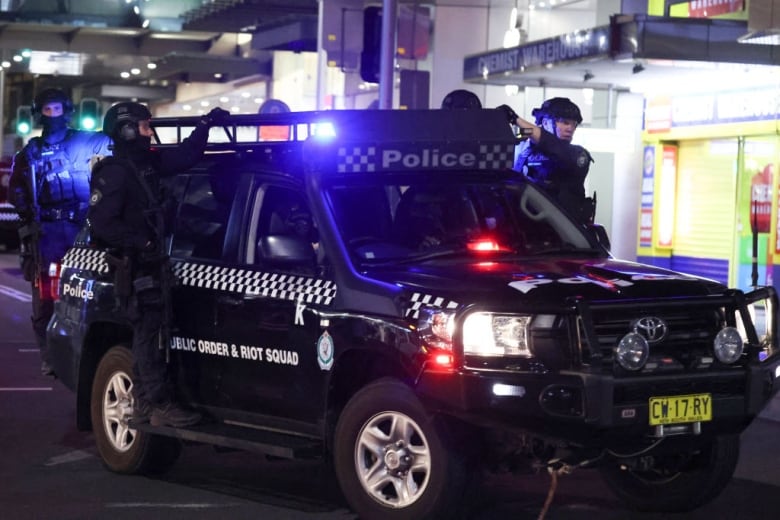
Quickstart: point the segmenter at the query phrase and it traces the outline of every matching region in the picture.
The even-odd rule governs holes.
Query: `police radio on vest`
[[[474,153],[465,152],[461,153],[447,152],[442,153],[439,149],[435,148],[430,149],[425,148],[418,151],[406,153],[399,150],[388,149],[383,151],[382,156],[382,167],[387,168],[394,166],[398,166],[399,161],[404,168],[432,168],[443,167],[447,168],[458,167],[471,167],[475,165],[476,161],[476,157]]]

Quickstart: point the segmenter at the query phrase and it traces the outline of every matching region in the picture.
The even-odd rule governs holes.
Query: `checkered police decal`
[[[330,305],[337,291],[337,286],[333,281],[297,275],[262,272],[245,269],[199,264],[188,262],[174,262],[172,268],[175,275],[182,285],[287,300],[324,305]],[[63,267],[92,271],[104,274],[109,272],[109,266],[105,259],[105,251],[87,248],[73,248],[67,252],[63,260]]]
[[[297,275],[262,272],[244,269],[182,262],[176,262],[173,266],[174,273],[183,285],[273,298],[310,303],[329,305],[335,296],[337,288],[336,284],[332,281]]]
[[[459,305],[457,302],[440,297],[419,293],[413,293],[410,299],[410,306],[405,313],[406,317],[417,318],[419,317],[419,310],[423,305],[433,307],[445,309],[456,309]]]
[[[105,274],[109,272],[109,266],[105,259],[106,253],[100,250],[88,248],[71,248],[67,252],[62,261],[62,267],[97,272],[101,274]]]
[[[352,147],[341,147],[338,151],[338,173],[345,173],[375,172],[376,167],[376,146],[371,146],[363,147],[357,146]]]
[[[0,203],[0,221],[5,222],[16,222],[20,220],[19,216],[14,207],[9,203]]]
[[[482,144],[480,147],[480,158],[478,164],[478,169],[497,169],[512,168],[514,163],[514,158],[515,146],[512,144]]]

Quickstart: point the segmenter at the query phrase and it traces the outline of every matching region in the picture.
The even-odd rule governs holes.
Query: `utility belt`
[[[68,207],[46,208],[41,208],[39,213],[41,221],[48,222],[61,221],[65,220],[73,222],[83,222],[87,216],[88,206],[87,204],[80,204]]]

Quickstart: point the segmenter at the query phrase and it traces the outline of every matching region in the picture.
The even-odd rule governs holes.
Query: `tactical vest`
[[[57,143],[48,144],[40,137],[32,138],[28,147],[28,160],[35,170],[37,198],[40,207],[62,207],[75,205],[88,200],[90,176],[88,170],[75,170],[73,162],[68,152],[69,142],[72,133],[69,129],[63,140]]]

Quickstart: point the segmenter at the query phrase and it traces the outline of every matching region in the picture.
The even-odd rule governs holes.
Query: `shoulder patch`
[[[584,148],[578,146],[579,152],[577,156],[577,164],[578,168],[584,168],[588,167],[589,163],[594,161],[589,152]]]

